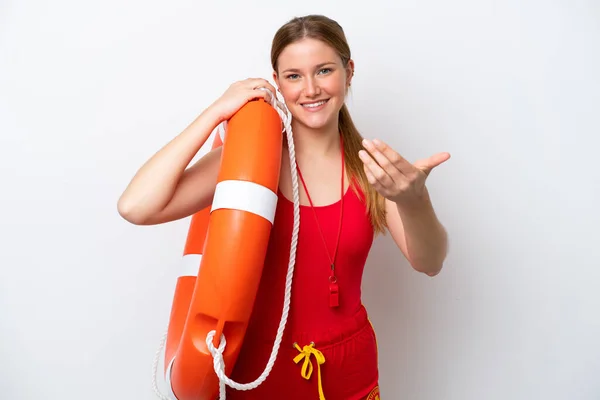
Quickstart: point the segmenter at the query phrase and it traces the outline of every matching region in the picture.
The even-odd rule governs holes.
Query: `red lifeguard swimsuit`
[[[342,226],[336,258],[335,269],[339,286],[339,307],[329,307],[329,288],[330,262],[319,229],[320,225],[330,255],[334,253],[339,227],[341,201],[325,206],[314,206],[319,225],[310,206],[300,205],[300,227],[294,276],[292,284],[290,310],[287,324],[275,364],[266,381],[253,390],[240,391],[227,387],[227,400],[270,399],[295,400],[346,400],[379,399],[377,345],[375,335],[361,300],[361,284],[365,263],[374,238],[374,234],[361,192],[357,195],[351,187],[344,194]],[[253,382],[263,371],[269,358],[281,317],[293,224],[293,203],[279,192],[277,209],[260,285],[247,334],[231,378],[238,383]],[[323,354],[325,362],[319,366],[314,354],[307,353],[313,366],[312,374],[308,380],[302,374],[304,359],[294,342],[302,349],[312,343],[314,348]],[[324,397],[319,395],[319,367],[321,384]]]

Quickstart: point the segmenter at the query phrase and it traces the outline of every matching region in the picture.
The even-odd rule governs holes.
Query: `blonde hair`
[[[335,21],[322,15],[309,15],[292,19],[278,29],[273,39],[271,51],[271,62],[273,69],[277,71],[278,58],[285,47],[297,41],[307,38],[317,39],[332,47],[340,57],[345,67],[351,58],[351,52],[342,27]],[[365,204],[375,233],[384,233],[386,226],[385,198],[378,193],[369,183],[363,168],[363,163],[358,154],[359,150],[363,149],[362,142],[363,138],[352,119],[346,104],[341,107],[338,119],[339,128],[343,137],[346,166],[353,190],[357,190],[354,184],[355,179],[364,194]]]

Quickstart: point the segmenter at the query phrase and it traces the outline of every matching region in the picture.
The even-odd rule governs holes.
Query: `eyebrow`
[[[316,66],[316,69],[319,69],[327,65],[334,64],[336,63],[334,62],[331,61],[327,62],[321,63]],[[280,73],[293,72],[299,72],[299,70],[294,68],[289,68],[285,70]]]

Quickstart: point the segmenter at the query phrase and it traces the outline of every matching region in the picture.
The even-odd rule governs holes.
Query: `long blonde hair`
[[[277,71],[278,58],[286,46],[305,38],[310,38],[320,40],[332,47],[341,58],[342,63],[346,66],[351,58],[351,52],[343,29],[336,21],[322,15],[309,15],[301,17],[295,17],[279,28],[273,39],[271,51],[271,62],[273,69]],[[362,142],[363,138],[352,119],[346,104],[341,107],[338,119],[339,128],[343,137],[346,166],[353,190],[357,189],[354,184],[354,178],[364,194],[366,207],[375,233],[385,233],[386,224],[385,198],[378,193],[369,183],[363,168],[363,163],[358,154],[359,150],[363,149]]]

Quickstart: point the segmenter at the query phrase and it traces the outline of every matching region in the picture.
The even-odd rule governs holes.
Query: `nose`
[[[307,78],[305,82],[306,82],[304,89],[304,93],[306,97],[312,97],[316,96],[320,94],[320,88],[317,81],[312,77],[308,77],[310,78]]]

